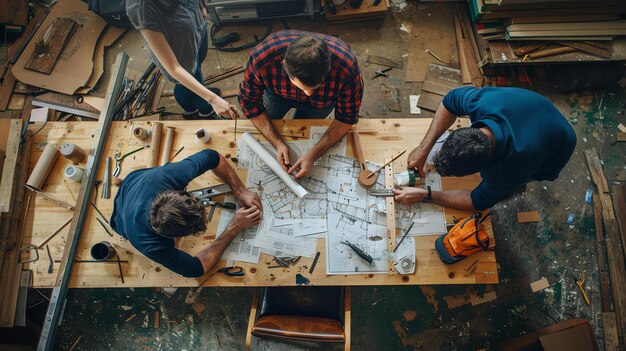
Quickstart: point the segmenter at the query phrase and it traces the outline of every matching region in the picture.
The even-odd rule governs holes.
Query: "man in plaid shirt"
[[[270,35],[251,52],[247,65],[243,82],[240,85],[239,101],[244,113],[265,137],[277,149],[277,159],[286,171],[295,175],[296,179],[308,175],[316,159],[337,142],[348,132],[352,124],[356,124],[363,94],[363,82],[356,58],[346,43],[339,39],[327,35],[294,30],[283,30]],[[324,135],[317,144],[291,166],[288,147],[271,122],[270,119],[281,119],[292,108],[296,109],[294,119],[313,119],[326,118],[334,107],[335,118]]]

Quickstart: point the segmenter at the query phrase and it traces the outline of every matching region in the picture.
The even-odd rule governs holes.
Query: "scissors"
[[[129,152],[123,155],[122,156],[121,152],[117,152],[114,156],[115,162],[115,167],[113,173],[113,177],[117,177],[119,174],[121,170],[121,161],[127,157],[135,153],[144,149],[146,147],[141,147],[137,149]]]

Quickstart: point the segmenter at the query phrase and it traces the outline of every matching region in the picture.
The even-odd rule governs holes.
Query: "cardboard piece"
[[[518,212],[517,215],[517,219],[518,223],[532,223],[539,222],[541,218],[538,212],[539,211],[530,211],[526,212]]]
[[[530,286],[533,293],[548,288],[550,285],[547,279],[548,278],[542,277],[541,279],[531,283]]]
[[[47,121],[48,117],[49,108],[47,107],[43,107],[41,108],[33,109],[32,108],[30,117],[29,122],[42,122],[42,123]]]
[[[545,351],[584,351],[595,350],[598,348],[594,346],[593,336],[590,332],[589,324],[583,324],[554,333],[538,337],[542,346]]]
[[[110,46],[122,36],[126,31],[126,29],[119,28],[111,26],[107,26],[98,41],[93,54],[93,71],[84,86],[76,90],[74,94],[87,94],[91,92],[104,72],[104,52],[105,48]]]
[[[23,83],[67,94],[74,94],[77,89],[84,86],[88,82],[94,68],[93,55],[100,35],[106,26],[106,22],[100,17],[87,9],[87,4],[79,0],[60,0],[52,9],[24,50],[22,54],[12,69],[14,76]],[[49,26],[59,17],[67,17],[76,21],[79,25],[64,49],[50,74],[45,74],[27,69],[24,66],[35,50],[36,43],[40,41]]]

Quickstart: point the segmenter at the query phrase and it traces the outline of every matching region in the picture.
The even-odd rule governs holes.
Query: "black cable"
[[[26,128],[25,129],[20,139],[21,139],[21,145],[25,144],[27,141],[33,137],[43,129],[46,125],[48,121],[47,119],[42,126],[35,132],[28,137],[29,138],[25,138],[26,131],[28,130],[28,127]],[[29,122],[30,124],[30,121]]]
[[[265,39],[271,33],[272,27],[269,21],[266,24],[266,31],[262,37],[253,42],[249,43],[236,47],[230,47],[222,46],[216,43],[215,36],[216,32],[221,28],[215,23],[212,24],[210,32],[210,37],[213,44],[217,50],[227,52],[235,52],[254,47]]]

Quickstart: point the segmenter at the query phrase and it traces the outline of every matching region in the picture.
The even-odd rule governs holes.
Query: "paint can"
[[[65,178],[76,182],[81,182],[83,177],[84,171],[82,168],[72,165],[65,167],[64,174]]]
[[[110,259],[114,257],[116,253],[114,248],[110,243],[106,241],[102,241],[92,246],[91,251],[91,255],[94,260],[99,261],[104,261]]]
[[[407,169],[406,171],[399,173],[394,174],[394,180],[396,184],[394,185],[399,186],[415,186],[416,182],[416,179],[419,178],[419,175],[416,176],[416,170],[414,169]]]
[[[78,164],[83,162],[87,158],[87,153],[81,148],[76,144],[69,142],[63,143],[60,149],[60,153],[67,159],[71,160],[74,164]]]
[[[210,139],[211,135],[210,132],[203,128],[200,128],[194,132],[195,136],[200,140],[205,143],[208,143]]]

